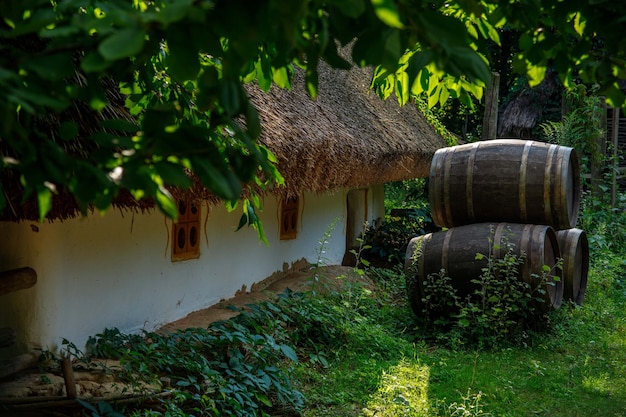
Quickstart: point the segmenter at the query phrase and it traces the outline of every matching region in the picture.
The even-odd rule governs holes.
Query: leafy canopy
[[[5,0],[0,2],[0,140],[2,155],[2,186],[0,207],[7,205],[6,196],[15,191],[7,184],[20,184],[25,198],[37,198],[42,220],[51,208],[53,194],[71,192],[82,211],[90,205],[104,211],[124,189],[137,199],[149,197],[169,216],[176,217],[176,207],[169,191],[171,186],[186,188],[192,185],[189,171],[210,191],[233,205],[241,196],[242,188],[252,184],[262,188],[282,183],[271,154],[256,142],[261,130],[257,112],[248,99],[243,84],[254,81],[265,91],[273,84],[288,89],[295,65],[305,69],[307,92],[314,98],[318,87],[317,64],[320,59],[339,69],[351,66],[338,52],[338,47],[353,42],[351,59],[359,65],[377,67],[373,84],[384,98],[394,93],[402,105],[413,96],[426,92],[431,107],[452,97],[469,102],[470,95],[479,98],[491,75],[484,48],[499,44],[499,30],[506,25],[521,32],[516,68],[537,85],[550,65],[556,69],[566,86],[576,79],[600,85],[600,90],[614,106],[625,102],[616,80],[626,77],[625,61],[624,14],[616,1],[564,2],[560,0],[504,2],[493,0],[430,1],[414,0]],[[255,226],[259,219],[250,210],[255,204],[245,203],[244,220]],[[84,126],[80,119],[91,112],[99,122]],[[122,105],[131,117],[123,117]]]

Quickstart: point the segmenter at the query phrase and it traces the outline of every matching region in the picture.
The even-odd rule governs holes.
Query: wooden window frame
[[[172,253],[171,257],[172,261],[178,261],[199,258],[200,254],[200,243],[201,231],[200,227],[201,209],[200,202],[186,199],[177,201],[179,214],[177,222],[173,223],[172,242]]]
[[[281,199],[281,203],[279,220],[280,222],[279,226],[280,230],[280,240],[292,240],[297,238],[299,218],[299,196],[292,196]]]

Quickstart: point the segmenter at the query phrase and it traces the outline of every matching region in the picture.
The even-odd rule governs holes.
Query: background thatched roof
[[[348,187],[356,187],[411,178],[428,176],[430,162],[435,151],[447,145],[413,105],[399,106],[393,97],[385,101],[381,100],[369,88],[371,71],[355,68],[350,71],[335,70],[321,63],[318,98],[314,101],[305,93],[303,72],[297,69],[292,90],[286,90],[274,87],[266,94],[254,85],[248,85],[247,90],[260,115],[263,132],[259,140],[278,157],[278,168],[285,179],[286,186],[273,190],[284,195],[301,193],[306,190],[321,193]],[[20,206],[21,193],[10,185],[4,176],[3,187],[10,200],[2,218],[6,220],[34,220],[39,217],[34,198]],[[51,220],[62,220],[79,215],[78,207],[72,197],[62,194],[53,198],[53,208],[47,217]],[[135,201],[129,193],[123,193],[112,206],[124,210],[148,209],[154,207],[151,201]],[[217,198],[200,187],[196,184],[190,192],[193,197],[207,199],[212,203],[218,202]],[[84,112],[71,109],[73,115],[82,119],[79,124],[85,126]],[[124,117],[118,113],[121,109],[117,105],[115,117]],[[93,115],[93,124],[103,116]],[[181,196],[180,190],[174,190],[175,196]],[[61,121],[47,121],[52,125]]]
[[[286,193],[300,193],[305,190],[321,193],[345,187],[357,187],[412,178],[428,176],[432,156],[437,149],[447,146],[445,142],[426,121],[414,105],[399,106],[394,96],[383,102],[370,88],[371,70],[355,68],[349,71],[332,69],[322,62],[319,68],[319,91],[315,101],[307,96],[304,86],[304,76],[302,71],[296,72],[292,90],[286,90],[274,87],[266,94],[255,88],[248,89],[252,101],[259,111],[264,130],[260,139],[278,158],[280,171],[286,180]]]
[[[550,70],[546,74],[544,80],[537,86],[533,88],[527,88],[523,90],[512,100],[505,106],[498,118],[498,137],[517,138],[529,138],[533,136],[531,132],[542,120],[551,96],[559,93],[559,82],[555,71]]]

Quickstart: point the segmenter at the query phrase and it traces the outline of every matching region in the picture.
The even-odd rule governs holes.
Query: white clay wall
[[[249,289],[251,285],[282,269],[285,262],[290,264],[303,258],[315,263],[320,240],[334,219],[338,220],[324,256],[327,264],[340,264],[345,251],[345,191],[331,195],[315,196],[307,193],[301,200],[301,216],[297,239],[284,241],[279,240],[277,205],[275,197],[265,197],[261,218],[269,244],[265,245],[258,240],[255,230],[247,227],[235,233],[241,212],[228,213],[221,205],[212,207],[205,225],[207,206],[202,207],[202,233],[200,258],[177,262],[171,262],[171,240],[172,224],[158,211],[142,214],[122,213],[113,209],[104,215],[96,214],[63,222],[45,223],[24,222],[18,223],[0,222],[0,235],[4,237],[0,250],[0,270],[30,266],[37,272],[38,281],[35,287],[0,296],[0,327],[12,327],[18,331],[18,346],[11,348],[0,348],[0,358],[31,348],[58,350],[63,337],[81,348],[89,337],[114,326],[124,332],[151,331],[166,323],[230,297],[244,285]],[[372,219],[382,216],[377,207],[383,203],[373,203],[369,213]]]

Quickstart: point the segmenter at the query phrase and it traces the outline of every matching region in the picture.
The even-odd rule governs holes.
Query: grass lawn
[[[386,289],[369,294],[369,298],[350,303],[345,301],[345,292],[333,301],[342,304],[346,318],[339,325],[347,328],[343,345],[330,347],[324,353],[329,359],[327,366],[302,360],[296,368],[294,378],[296,385],[307,397],[303,416],[498,416],[507,417],[538,416],[589,417],[626,416],[626,313],[623,308],[626,301],[626,284],[623,280],[626,261],[623,257],[605,253],[592,259],[586,299],[582,307],[566,305],[551,316],[551,323],[547,331],[529,336],[525,343],[486,350],[462,347],[450,348],[422,339],[404,299],[393,292],[402,288],[400,276],[385,275]]]

